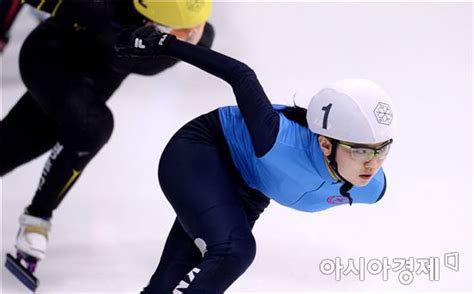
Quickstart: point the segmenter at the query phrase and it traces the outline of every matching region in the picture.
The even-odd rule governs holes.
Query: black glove
[[[145,58],[159,56],[171,40],[177,38],[173,35],[160,32],[153,26],[148,26],[136,27],[136,26],[128,28],[122,31],[118,37],[115,49],[118,57],[141,57]]]

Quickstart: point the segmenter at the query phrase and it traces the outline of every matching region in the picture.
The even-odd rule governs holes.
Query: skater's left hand
[[[136,26],[128,28],[122,31],[118,37],[115,49],[118,57],[131,57],[136,58],[145,57],[154,57],[160,55],[164,49],[171,40],[176,38],[174,35],[160,32],[152,25],[137,27]]]

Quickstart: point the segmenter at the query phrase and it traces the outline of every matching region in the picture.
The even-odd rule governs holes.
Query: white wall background
[[[466,3],[215,3],[211,21],[216,29],[215,49],[244,61],[256,71],[272,102],[290,104],[296,92],[296,103],[305,106],[313,94],[327,82],[348,77],[361,77],[376,80],[393,96],[398,112],[399,132],[385,168],[388,178],[388,190],[383,200],[375,205],[344,206],[313,214],[301,213],[272,203],[254,228],[259,250],[252,266],[228,292],[327,291],[395,290],[400,291],[467,291],[471,289],[472,271],[472,92],[472,4]],[[172,69],[153,77],[130,76],[108,103],[115,115],[115,131],[110,141],[91,164],[55,214],[47,259],[39,264],[37,274],[42,284],[37,293],[137,292],[146,285],[158,262],[163,245],[174,216],[157,183],[156,170],[160,154],[171,135],[183,124],[198,115],[222,105],[235,104],[231,89],[223,82],[182,62]],[[389,280],[384,283],[380,275],[369,276],[361,283],[356,275],[342,276],[341,281],[335,281],[334,275],[322,275],[318,266],[322,259],[340,257],[346,266],[348,258],[406,258],[441,257],[440,282],[429,281],[427,275],[417,275],[409,286],[400,285],[397,273],[389,271]],[[17,228],[17,218],[33,195],[46,157],[44,156],[15,170],[2,179],[2,263],[5,252],[12,252]],[[2,119],[25,91],[18,74],[18,52],[23,40],[36,23],[25,9],[13,27],[11,43],[2,57]],[[6,293],[21,293],[24,289],[6,270],[2,269],[2,290]],[[455,272],[443,266],[443,253],[460,252],[460,271]]]

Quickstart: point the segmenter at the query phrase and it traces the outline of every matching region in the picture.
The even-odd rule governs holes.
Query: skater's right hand
[[[118,37],[115,49],[117,56],[122,57],[142,58],[153,57],[160,55],[170,41],[176,38],[174,35],[160,32],[152,25],[137,27],[136,26],[128,28],[122,31]]]

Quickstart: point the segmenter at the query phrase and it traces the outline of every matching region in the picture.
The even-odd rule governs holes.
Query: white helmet
[[[307,114],[307,120],[309,128],[313,132],[331,138],[342,141],[364,144],[371,144],[384,142],[394,137],[394,123],[393,104],[390,97],[382,88],[372,81],[363,79],[345,79],[331,84],[324,88],[313,97],[308,107]]]

